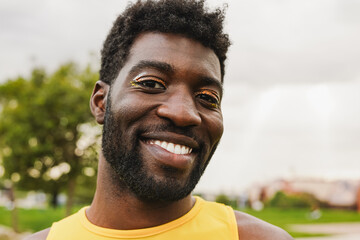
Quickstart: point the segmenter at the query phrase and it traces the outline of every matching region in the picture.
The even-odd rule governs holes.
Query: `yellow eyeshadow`
[[[163,86],[167,86],[166,85],[164,81],[158,78],[151,76],[140,76],[130,81],[131,86],[138,87],[139,87],[138,83],[142,83],[141,82],[150,80],[155,81],[163,85]]]
[[[139,87],[140,86],[136,83],[139,83],[135,80],[131,80],[130,83],[131,86],[135,87]]]

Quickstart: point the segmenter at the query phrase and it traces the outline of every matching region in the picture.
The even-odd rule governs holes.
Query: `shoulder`
[[[25,238],[24,240],[46,240],[47,237],[49,233],[50,229],[51,228],[46,228],[48,229],[45,229],[41,231],[35,233]]]
[[[256,239],[269,240],[277,239],[278,240],[294,240],[287,232],[280,228],[259,219],[248,214],[238,211],[234,211],[237,223],[238,231],[239,235],[239,239],[256,240]]]

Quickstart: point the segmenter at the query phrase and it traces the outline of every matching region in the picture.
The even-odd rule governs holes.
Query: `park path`
[[[292,230],[300,232],[311,233],[318,233],[331,234],[331,236],[321,237],[300,238],[296,238],[296,240],[360,240],[360,223],[330,223],[326,224],[293,225],[291,226]]]

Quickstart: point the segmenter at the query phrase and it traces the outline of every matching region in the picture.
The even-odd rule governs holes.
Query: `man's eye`
[[[165,89],[164,85],[163,87],[163,84],[160,83],[152,80],[146,80],[142,81],[139,81],[138,84],[141,85],[145,87],[157,89]]]
[[[150,89],[166,89],[165,84],[162,80],[151,77],[150,78],[146,77],[148,78],[138,78],[132,81],[131,83],[133,86],[144,87]]]
[[[211,93],[208,93],[205,91],[198,93],[196,96],[200,99],[205,101],[213,107],[218,107],[220,103],[218,98],[215,94]]]

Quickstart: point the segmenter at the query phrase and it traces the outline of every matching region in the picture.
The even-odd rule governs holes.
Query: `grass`
[[[266,208],[261,211],[256,211],[248,209],[243,211],[282,228],[289,232],[293,237],[305,237],[322,236],[326,236],[326,234],[309,234],[305,233],[293,232],[290,227],[291,224],[311,224],[322,223],[355,222],[360,222],[360,214],[354,211],[345,210],[325,209],[321,209],[322,216],[318,219],[311,219],[309,216],[310,212],[306,209],[288,209],[284,210],[273,208]]]
[[[326,236],[323,234],[312,234],[292,232],[290,228],[290,224],[311,224],[322,223],[345,222],[360,222],[360,214],[353,211],[323,209],[321,218],[315,220],[309,219],[309,211],[305,209],[290,209],[284,210],[272,208],[267,208],[261,211],[256,211],[248,209],[244,210],[243,211],[266,221],[285,229],[294,237]],[[28,231],[35,232],[51,226],[52,222],[57,221],[63,218],[65,214],[65,210],[63,207],[55,209],[50,208],[46,209],[18,209],[19,221],[19,227],[20,231]],[[11,226],[11,212],[3,207],[0,207],[0,224],[2,225]],[[81,208],[81,206],[74,207],[74,212]]]
[[[28,231],[33,232],[39,231],[46,228],[50,227],[52,223],[61,219],[65,217],[65,207],[60,207],[55,209],[51,208],[45,209],[17,209],[18,213],[19,225],[19,231],[22,232]],[[11,212],[4,207],[0,207],[0,225],[11,226]],[[75,212],[82,207],[76,207],[73,212]]]

